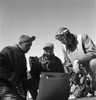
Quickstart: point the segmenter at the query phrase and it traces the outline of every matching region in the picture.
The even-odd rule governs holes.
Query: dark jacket
[[[9,46],[5,47],[2,51],[1,49],[0,56],[0,79],[8,80],[15,84],[19,82],[17,81],[22,81],[20,80],[27,78],[26,69],[27,71],[26,62],[25,56],[23,52],[18,46],[19,45],[15,45],[13,46]]]
[[[45,59],[47,58],[45,54],[44,54],[39,58],[39,62],[41,63],[42,69],[41,67],[41,72],[64,72],[64,69],[62,63],[60,59],[54,55],[49,59]]]

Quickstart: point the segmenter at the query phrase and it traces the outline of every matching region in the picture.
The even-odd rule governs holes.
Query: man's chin
[[[23,53],[26,53],[30,50],[27,50]]]

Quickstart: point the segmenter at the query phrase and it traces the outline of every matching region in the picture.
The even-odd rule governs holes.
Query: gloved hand
[[[76,60],[74,61],[73,70],[75,73],[79,73],[80,72],[78,60]]]

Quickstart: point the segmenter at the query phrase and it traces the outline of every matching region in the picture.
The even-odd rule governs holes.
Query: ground
[[[77,99],[72,96],[70,96],[69,100],[96,100],[96,90],[95,92],[95,96],[93,97],[88,96],[86,97],[79,98]],[[31,100],[33,99],[29,97],[27,100]]]

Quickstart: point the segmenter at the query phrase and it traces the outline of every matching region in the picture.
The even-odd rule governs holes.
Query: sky
[[[55,48],[54,51],[55,55],[59,57],[63,63],[64,60],[61,46],[61,43],[55,39],[55,35],[57,31],[60,27],[67,27],[72,33],[76,34],[87,33],[96,45],[96,0],[0,0],[0,50],[4,47],[8,45],[13,45],[19,42],[19,37],[22,35],[36,36],[36,40],[34,41],[32,46],[30,50],[26,55],[27,59],[30,56],[36,56],[40,57],[43,53],[43,47],[47,42],[51,42],[53,43]]]

